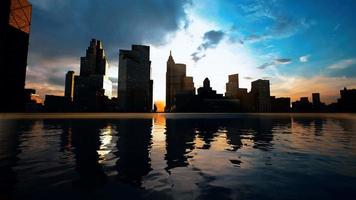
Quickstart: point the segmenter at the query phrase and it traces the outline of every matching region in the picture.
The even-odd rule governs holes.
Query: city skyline
[[[291,96],[293,101],[302,96],[310,96],[314,92],[323,93],[322,100],[328,103],[334,102],[338,95],[338,90],[343,87],[354,88],[356,83],[355,62],[356,64],[355,39],[351,36],[356,33],[352,9],[356,3],[352,1],[315,1],[312,5],[307,1],[290,2],[282,1],[269,2],[248,0],[232,1],[212,1],[208,4],[198,0],[161,2],[150,1],[131,3],[127,10],[137,11],[134,18],[130,17],[131,12],[115,12],[127,4],[123,1],[115,1],[103,3],[94,1],[88,2],[79,1],[75,3],[68,1],[48,1],[32,0],[33,8],[32,32],[30,42],[27,87],[37,89],[40,94],[49,93],[58,94],[64,92],[62,74],[69,70],[79,71],[78,57],[82,54],[87,41],[92,38],[98,38],[106,44],[106,50],[110,66],[109,73],[116,87],[117,81],[115,77],[118,70],[118,49],[127,49],[132,44],[142,44],[151,46],[152,74],[154,82],[154,100],[165,101],[165,63],[171,49],[176,59],[187,65],[187,76],[195,76],[196,87],[200,87],[205,77],[211,77],[211,86],[223,94],[228,74],[240,73],[241,87],[250,89],[250,81],[265,78],[271,80],[271,92],[277,96]],[[101,4],[100,9],[95,9],[95,16],[99,19],[86,18],[96,4]],[[81,30],[76,28],[79,23]],[[160,20],[163,15],[165,20]],[[145,10],[144,14],[139,10]],[[102,24],[103,19],[107,23]],[[134,28],[129,24],[135,24]]]

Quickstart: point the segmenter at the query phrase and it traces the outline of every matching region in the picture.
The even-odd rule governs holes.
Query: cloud
[[[349,58],[351,59],[346,59],[340,60],[333,64],[327,67],[328,69],[335,70],[339,70],[346,69],[350,67],[355,67],[356,65],[356,58]]]
[[[310,55],[305,55],[300,57],[299,56],[299,61],[303,63],[305,63],[309,61]]]
[[[103,43],[109,58],[115,59],[119,48],[126,48],[135,43],[148,43],[156,45],[164,44],[172,34],[187,23],[187,15],[185,11],[185,7],[190,4],[190,0],[175,0],[165,1],[147,0],[143,1],[121,0],[78,0],[74,1],[70,0],[32,0],[33,7],[30,48],[30,60],[33,59],[31,55],[36,55],[41,58],[45,59],[71,56],[78,57],[82,55],[91,38],[103,39]]]
[[[297,18],[293,16],[286,12],[284,8],[280,6],[280,4],[273,1],[250,0],[245,4],[241,4],[238,8],[238,13],[243,13],[246,18],[252,23],[256,21],[266,21],[265,26],[261,32],[262,33],[253,33],[249,35],[245,36],[244,41],[253,43],[266,40],[275,39],[287,38],[316,24],[315,21],[304,18]]]
[[[292,63],[292,59],[286,58],[282,58],[278,59],[274,59],[272,62],[267,62],[263,64],[256,68],[260,69],[264,69],[268,67],[276,66],[280,65],[284,65]]]
[[[252,77],[247,76],[245,77],[244,78],[244,79],[249,80],[255,79]]]
[[[224,38],[225,34],[223,31],[219,30],[212,30],[207,32],[206,32],[203,37],[203,42],[197,49],[197,51],[192,54],[191,55],[194,62],[198,62],[198,61],[206,56],[205,53],[206,50],[211,48],[215,48],[221,41]]]

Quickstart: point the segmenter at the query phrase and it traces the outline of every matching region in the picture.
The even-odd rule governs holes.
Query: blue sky
[[[165,63],[171,50],[176,61],[187,64],[188,75],[193,76],[196,87],[200,87],[205,77],[210,77],[214,89],[224,94],[227,75],[239,72],[241,85],[249,89],[251,81],[261,78],[270,80],[272,95],[281,96],[291,96],[294,100],[301,96],[311,96],[311,92],[321,92],[322,100],[329,102],[335,101],[342,87],[356,87],[356,22],[355,17],[356,1],[350,0],[238,0],[194,0],[190,1],[173,0],[169,1],[159,0],[121,0],[89,1],[79,0],[74,2],[69,0],[33,0],[33,15],[27,85],[36,88],[42,93],[59,94],[63,92],[64,77],[65,71],[70,69],[79,72],[79,57],[83,56],[90,39],[94,37],[102,40],[110,63],[110,75],[115,82],[117,78],[118,49],[129,48],[130,44],[143,44],[151,46],[152,73],[154,81],[154,100],[165,100],[164,76],[166,68]]]

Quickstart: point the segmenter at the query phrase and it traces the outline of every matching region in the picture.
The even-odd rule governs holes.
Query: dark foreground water
[[[135,114],[49,115],[8,115],[0,114],[0,199],[62,199],[239,199],[356,199],[356,115],[340,114],[271,115],[247,114],[171,114],[139,115]]]

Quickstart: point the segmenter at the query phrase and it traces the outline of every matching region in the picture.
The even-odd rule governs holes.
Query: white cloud
[[[309,61],[310,55],[303,55],[305,56],[301,56],[299,59],[300,62],[305,63]]]
[[[340,60],[337,62],[327,67],[329,69],[336,70],[340,70],[345,69],[351,67],[351,66],[356,64],[356,58],[349,58],[351,59],[346,59]]]

